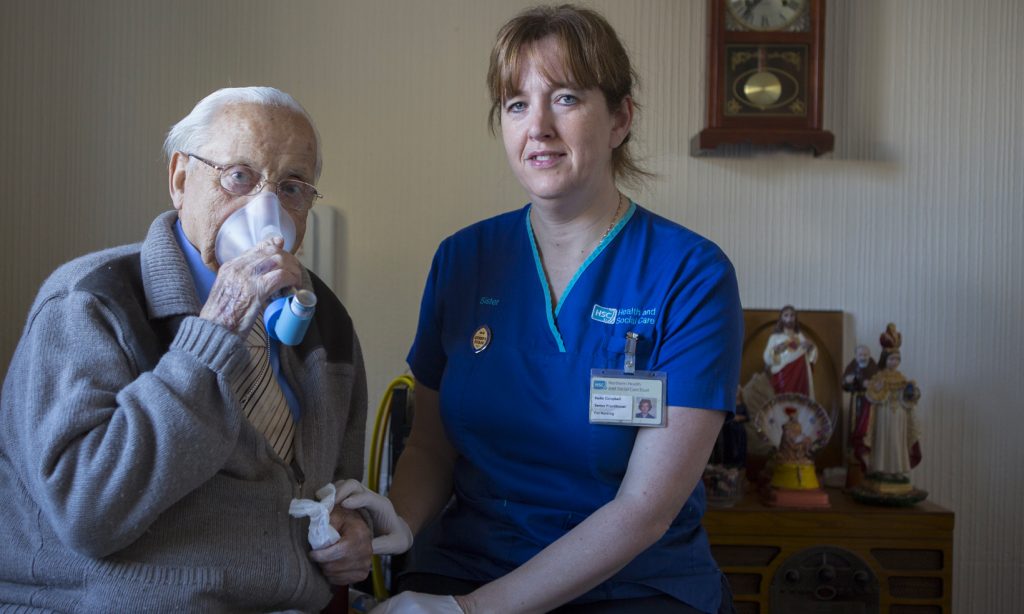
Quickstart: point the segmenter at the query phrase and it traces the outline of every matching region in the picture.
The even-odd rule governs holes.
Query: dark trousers
[[[667,595],[654,596],[566,605],[552,610],[552,614],[631,614],[635,613],[652,614],[705,614]],[[472,592],[484,583],[427,573],[406,573],[399,576],[395,593],[409,591],[440,595],[463,595]],[[717,614],[735,614],[731,592],[724,574],[721,574],[722,602]]]

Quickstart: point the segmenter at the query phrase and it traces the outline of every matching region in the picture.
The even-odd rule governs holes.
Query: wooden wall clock
[[[709,37],[707,97],[707,126],[695,139],[695,151],[710,151],[724,144],[748,144],[812,150],[816,156],[833,150],[834,135],[822,128],[822,116],[825,0],[709,0]]]

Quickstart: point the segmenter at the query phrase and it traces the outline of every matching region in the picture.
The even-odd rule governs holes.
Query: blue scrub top
[[[440,392],[441,416],[448,439],[458,452],[454,476],[455,502],[432,529],[418,537],[409,569],[487,582],[516,568],[613,498],[626,471],[637,427],[589,424],[588,410],[591,368],[623,368],[626,331],[639,333],[636,369],[667,372],[667,405],[733,412],[742,340],[742,315],[733,265],[713,242],[631,203],[626,215],[582,266],[556,306],[552,303],[529,221],[529,206],[477,223],[444,240],[435,255],[422,301],[418,330],[408,361],[416,379]],[[700,522],[705,507],[703,486],[699,483],[667,533],[613,577],[579,598],[577,602],[645,596],[665,592],[702,610],[716,611],[720,597],[719,575]],[[472,337],[482,325],[490,329],[489,345],[477,353]]]

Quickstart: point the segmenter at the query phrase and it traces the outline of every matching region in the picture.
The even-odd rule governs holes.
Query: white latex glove
[[[371,610],[370,614],[465,614],[453,596],[448,595],[442,596],[411,592],[404,592],[383,602]]]
[[[364,508],[369,514],[373,522],[374,537],[372,544],[373,554],[400,554],[408,551],[413,542],[412,532],[406,522],[396,514],[392,504],[388,499],[366,488],[357,480],[350,479],[335,483],[337,489],[336,502],[349,510]]]

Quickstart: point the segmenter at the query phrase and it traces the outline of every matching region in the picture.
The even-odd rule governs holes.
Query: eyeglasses
[[[275,185],[278,197],[284,207],[299,212],[306,212],[312,207],[315,200],[323,197],[313,185],[296,179],[288,179],[277,182],[272,181],[254,169],[246,165],[238,164],[228,166],[216,164],[194,154],[181,152],[190,158],[194,158],[220,173],[220,184],[227,192],[242,196],[256,194],[267,184]]]

